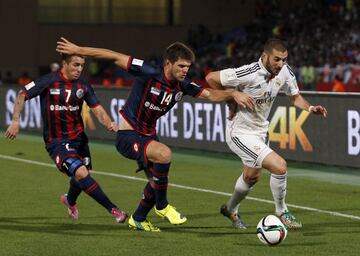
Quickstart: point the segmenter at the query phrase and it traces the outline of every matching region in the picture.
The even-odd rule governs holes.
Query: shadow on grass
[[[115,236],[120,233],[112,233],[115,232],[128,230],[127,224],[118,224],[114,223],[113,225],[107,224],[95,224],[81,223],[81,221],[76,221],[66,220],[66,224],[63,217],[4,217],[0,219],[0,230],[17,231],[23,232],[38,233],[62,234],[67,235],[90,236],[102,236],[106,235],[111,236]],[[83,218],[83,220],[93,219],[91,218]]]

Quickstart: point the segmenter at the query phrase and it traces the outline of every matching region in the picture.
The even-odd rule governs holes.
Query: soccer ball
[[[283,223],[281,222],[279,218],[273,215],[268,215],[260,220],[257,226],[257,235],[260,241],[265,244],[271,246],[277,245],[284,241],[287,235],[287,230]]]

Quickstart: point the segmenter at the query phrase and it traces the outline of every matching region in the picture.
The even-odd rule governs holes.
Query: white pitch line
[[[291,204],[286,204],[290,207],[310,211],[320,213],[328,214],[334,216],[342,217],[352,219],[360,220],[360,216],[351,215],[347,214],[343,214],[338,212],[323,210],[315,208],[308,207]],[[207,189],[198,188],[194,187],[181,185],[177,184],[169,183],[169,186],[189,190],[201,192],[214,194],[226,196],[231,196],[231,193],[229,193]],[[55,168],[57,167],[53,164],[19,158],[0,154],[0,158],[31,164],[49,167]],[[134,180],[147,182],[147,179],[131,176],[99,171],[92,171],[90,172],[99,175],[116,177],[129,180]],[[263,203],[274,204],[274,201],[259,198],[251,197],[247,196],[246,199],[254,201],[262,202]]]

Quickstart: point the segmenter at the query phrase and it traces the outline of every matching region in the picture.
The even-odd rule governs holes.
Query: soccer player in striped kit
[[[70,185],[68,193],[61,196],[60,199],[67,208],[69,217],[75,220],[78,220],[78,210],[76,205],[76,201],[82,190],[104,207],[115,218],[118,223],[124,223],[128,215],[110,201],[97,182],[90,176],[89,171],[92,167],[88,143],[88,139],[84,131],[83,121],[81,116],[82,104],[85,101],[91,109],[100,123],[104,125],[109,131],[117,131],[117,127],[100,104],[91,85],[85,80],[80,77],[82,71],[85,63],[84,57],[79,55],[70,55],[62,54],[62,67],[60,71],[50,73],[24,86],[18,95],[14,107],[12,122],[5,133],[5,136],[10,139],[15,139],[19,132],[20,114],[23,108],[25,101],[40,95],[41,112],[43,121],[43,137],[46,145],[46,149],[60,171],[70,177]]]
[[[285,43],[278,39],[269,39],[265,44],[263,52],[259,61],[236,68],[231,68],[209,73],[206,78],[209,85],[213,88],[219,89],[232,88],[246,93],[252,97],[255,103],[254,112],[243,108],[237,108],[236,104],[231,105],[233,117],[228,123],[226,129],[226,140],[229,148],[241,158],[244,166],[243,172],[236,182],[234,191],[228,202],[220,208],[221,213],[230,219],[235,228],[246,228],[246,224],[242,220],[238,211],[241,202],[260,178],[261,169],[265,168],[271,173],[270,186],[275,203],[275,213],[288,228],[298,229],[303,226],[288,209],[285,202],[287,187],[287,166],[286,161],[269,147],[268,134],[268,123],[267,119],[276,96],[281,89],[288,95],[293,105],[303,110],[326,117],[328,112],[322,105],[313,106],[300,95],[295,76],[287,62],[288,52]]]
[[[188,71],[191,64],[195,59],[194,53],[185,45],[179,42],[173,43],[165,50],[163,58],[164,62],[162,66],[154,67],[145,61],[120,53],[105,49],[86,47],[80,47],[63,38],[57,44],[57,51],[68,54],[80,54],[86,56],[112,60],[120,67],[126,70],[135,77],[131,92],[125,105],[120,112],[123,118],[119,126],[116,144],[117,149],[123,156],[137,161],[142,166],[149,181],[145,186],[142,200],[135,212],[129,219],[129,227],[133,229],[156,232],[161,230],[147,220],[147,214],[155,205],[155,213],[175,225],[182,224],[187,220],[185,216],[181,214],[168,202],[167,197],[168,175],[171,162],[171,151],[169,147],[159,141],[155,129],[157,120],[171,109],[185,95],[203,98],[213,101],[223,101],[233,99],[239,104],[245,107],[252,108],[253,104],[252,99],[242,92],[227,92],[220,90],[204,89],[186,77]]]

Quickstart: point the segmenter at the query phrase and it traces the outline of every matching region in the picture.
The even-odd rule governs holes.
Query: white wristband
[[[310,107],[309,105],[308,112],[310,112],[311,113],[314,108],[314,106],[312,104]]]

